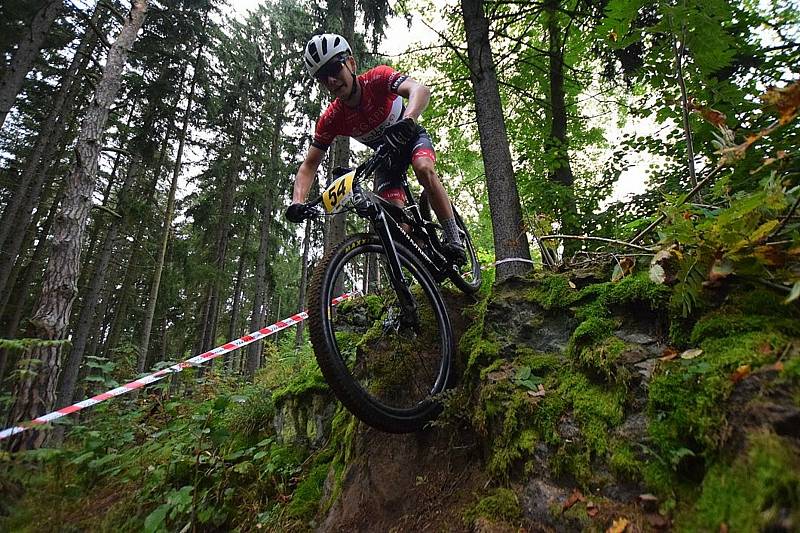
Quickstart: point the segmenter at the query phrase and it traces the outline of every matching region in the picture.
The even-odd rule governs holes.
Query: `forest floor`
[[[570,272],[486,284],[476,299],[446,289],[445,296],[458,342],[457,385],[443,397],[444,413],[427,429],[410,435],[388,435],[360,423],[333,401],[308,345],[297,352],[292,338],[277,346],[255,384],[243,386],[219,371],[183,378],[187,395],[166,398],[167,389],[143,395],[136,402],[111,404],[75,425],[64,448],[2,459],[0,518],[0,530],[19,531],[412,531],[796,531],[800,524],[800,310],[767,289],[733,283],[709,290],[692,314],[684,318],[673,304],[673,290],[638,274],[610,283],[597,274]]]

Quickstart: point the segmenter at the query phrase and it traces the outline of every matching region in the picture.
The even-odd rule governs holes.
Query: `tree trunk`
[[[549,0],[545,5],[549,47],[548,53],[549,63],[550,113],[550,135],[545,147],[551,162],[549,179],[567,188],[566,204],[557,207],[563,233],[572,234],[579,232],[576,205],[572,190],[574,179],[570,164],[568,148],[569,144],[567,134],[568,122],[564,81],[564,44],[566,40],[566,29],[562,31],[558,18],[559,0]],[[575,244],[564,244],[568,248],[572,248]]]
[[[34,16],[28,31],[25,31],[9,66],[0,79],[0,128],[1,130],[10,110],[14,104],[16,98],[22,87],[25,78],[30,70],[44,43],[50,28],[55,20],[62,11],[64,6],[63,0],[52,0],[45,3],[42,7]]]
[[[55,223],[53,245],[36,311],[31,321],[38,337],[48,341],[63,341],[66,337],[72,305],[76,295],[76,286],[79,275],[81,247],[94,189],[100,149],[109,111],[121,84],[121,76],[129,51],[144,20],[147,0],[133,0],[129,16],[109,52],[103,74],[83,121],[76,149],[76,161],[68,180],[64,199]],[[51,410],[55,401],[56,384],[60,366],[62,343],[33,349],[24,379],[19,380],[14,392],[15,402],[12,408],[10,422],[14,424],[31,419]],[[18,435],[12,444],[14,450],[37,448],[43,443],[45,436],[41,431]]]
[[[493,235],[496,259],[500,260],[512,258],[530,260],[530,252],[523,221],[519,197],[511,159],[509,145],[492,53],[489,41],[489,24],[484,13],[482,0],[461,0],[461,4],[467,39],[470,75],[474,93],[482,156],[485,170],[490,209],[493,223]],[[501,281],[513,275],[523,275],[531,269],[530,263],[511,261],[497,265],[496,281]]]
[[[233,213],[242,155],[241,146],[244,130],[244,119],[248,104],[247,92],[244,92],[239,103],[238,115],[234,128],[234,134],[231,145],[231,155],[228,169],[220,188],[220,195],[222,199],[216,231],[213,262],[217,274],[212,282],[210,287],[207,306],[204,312],[203,334],[199,351],[204,352],[210,350],[215,340],[218,315],[221,302],[221,292],[222,288],[221,279],[225,271],[225,262],[229,238],[231,219]],[[241,90],[246,91],[245,79],[241,79],[239,86]]]
[[[329,3],[329,18],[336,29],[349,43],[354,43],[355,5],[354,0],[337,0]],[[340,213],[328,219],[325,253],[331,247],[336,245],[344,239],[346,231],[346,213]],[[331,168],[349,166],[350,158],[350,137],[338,137],[333,144],[333,151],[332,164],[328,169],[328,182],[332,177]],[[356,49],[351,50],[356,55]]]
[[[155,312],[166,253],[168,246],[175,206],[175,197],[182,163],[182,159],[196,86],[199,63],[203,47],[199,46],[194,62],[194,70],[190,87],[186,109],[184,113],[183,121],[176,158],[173,168],[172,178],[161,237],[161,243],[150,290],[145,318],[139,344],[139,353],[137,359],[137,372],[143,372],[146,364],[153,319]]]
[[[228,341],[240,337],[238,326],[242,294],[242,282],[244,275],[245,265],[248,255],[246,252],[250,234],[251,224],[249,223],[245,226],[245,231],[240,249],[239,259],[235,279],[232,308],[229,322]],[[227,367],[229,371],[233,372],[235,368],[234,361],[236,355],[234,352],[227,360]],[[252,202],[248,202],[244,212],[252,212]]]
[[[39,202],[40,193],[47,177],[47,172],[60,146],[65,133],[70,127],[81,87],[77,80],[79,73],[84,72],[89,58],[98,38],[89,30],[83,37],[69,66],[60,80],[60,89],[51,103],[51,109],[31,152],[27,158],[16,189],[4,211],[0,220],[0,247],[6,252],[0,256],[0,295],[14,283],[9,280],[13,265],[22,248],[25,229],[29,224],[32,210]]]
[[[13,312],[7,324],[5,337],[9,339],[16,338],[23,313],[26,312],[30,292],[29,288],[36,273],[41,271],[37,267],[44,258],[50,247],[50,243],[47,238],[64,191],[58,191],[49,209],[48,214],[38,234],[37,244],[29,262],[22,271],[22,276],[18,281],[13,291],[18,297],[12,308]],[[0,391],[5,391],[2,385],[8,365],[8,361],[10,353],[8,349],[0,349]]]
[[[267,253],[268,255],[273,205],[274,186],[269,180],[266,185],[261,207],[261,217],[259,247],[255,273],[256,279],[253,301],[253,308],[250,316],[249,331],[255,331],[265,326],[264,320],[267,288],[266,271]],[[257,341],[248,345],[244,371],[246,379],[252,380],[256,372],[261,365],[262,341]],[[276,113],[270,151],[270,175],[276,175],[281,148],[280,135],[283,123],[280,114]]]
[[[88,339],[91,333],[98,300],[106,280],[110,262],[114,249],[119,231],[124,222],[123,217],[115,217],[109,222],[102,248],[96,260],[90,282],[86,288],[77,323],[74,329],[70,352],[59,379],[59,389],[57,401],[57,406],[61,407],[72,404],[79,371],[83,358]],[[132,164],[129,168],[118,196],[117,211],[121,211],[128,198],[134,179],[138,174],[138,164]]]

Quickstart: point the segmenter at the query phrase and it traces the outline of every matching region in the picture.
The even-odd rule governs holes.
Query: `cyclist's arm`
[[[428,105],[430,98],[430,91],[428,87],[420,83],[409,77],[404,80],[397,89],[396,93],[408,100],[408,104],[403,117],[410,117],[416,122],[421,114]]]
[[[311,145],[305,159],[299,168],[295,178],[292,200],[292,203],[302,203],[304,202],[314,180],[318,169],[323,159],[325,152],[318,147]]]

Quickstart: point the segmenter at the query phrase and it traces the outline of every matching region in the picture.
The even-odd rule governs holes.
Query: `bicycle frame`
[[[395,242],[399,242],[417,256],[438,284],[448,277],[448,269],[453,268],[438,249],[431,234],[436,224],[424,220],[409,186],[407,178],[403,176],[403,189],[407,198],[405,207],[400,207],[363,188],[361,184],[366,177],[374,173],[380,164],[389,155],[381,146],[372,157],[356,169],[352,184],[352,202],[357,215],[370,221],[373,232],[378,236],[385,251],[390,271],[390,281],[399,299],[404,316],[416,321],[416,306],[402,273],[402,269]],[[313,207],[323,202],[322,195],[307,206]],[[402,229],[401,224],[409,224],[410,234]],[[424,251],[417,243],[412,236],[423,241]]]

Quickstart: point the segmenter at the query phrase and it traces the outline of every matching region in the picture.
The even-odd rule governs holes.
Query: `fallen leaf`
[[[586,505],[586,509],[587,513],[588,516],[593,518],[594,517],[599,513],[599,509],[593,502],[589,501]]]
[[[538,384],[538,388],[535,392],[531,390],[527,391],[527,394],[533,397],[541,397],[545,396],[545,390],[542,384]]]
[[[612,282],[616,282],[631,274],[636,264],[634,259],[630,257],[622,257],[618,262],[614,269],[612,276]]]
[[[714,286],[724,279],[734,273],[734,267],[732,262],[726,259],[716,259],[711,268],[708,275],[708,282]]]
[[[626,529],[629,523],[629,521],[625,518],[620,518],[613,521],[611,526],[608,528],[606,533],[623,533]]]
[[[781,372],[784,370],[784,365],[782,361],[777,361],[773,366],[774,370]]]
[[[571,281],[568,282],[570,288],[575,289],[577,288],[576,284]]]
[[[697,357],[703,353],[703,350],[698,348],[693,348],[695,349],[690,349],[686,350],[680,354],[680,358],[683,359],[693,359]]]
[[[768,266],[779,267],[784,265],[787,261],[786,252],[783,250],[775,246],[765,245],[759,245],[754,248],[753,255],[763,264]]]
[[[659,358],[659,360],[664,361],[669,361],[674,359],[678,356],[678,352],[672,347],[666,347],[662,353],[662,357]]]
[[[577,503],[584,501],[584,497],[578,489],[574,489],[572,493],[563,505],[562,508],[562,513],[569,509]]]
[[[613,42],[617,42],[618,38],[618,37],[617,33],[613,30],[611,30],[608,35],[609,40]]]
[[[751,371],[750,365],[740,365],[736,370],[731,376],[730,378],[732,382],[737,383],[749,375]]]
[[[720,523],[719,529],[719,533],[727,533],[729,532],[729,528],[727,524],[723,522],[724,523]]]
[[[773,349],[771,345],[768,343],[764,343],[759,346],[759,351],[761,354],[768,355],[772,353],[773,353]]]
[[[691,99],[689,103],[689,110],[694,111],[699,111],[703,118],[718,128],[726,128],[726,115],[723,113],[710,107],[697,104],[695,100]]]

